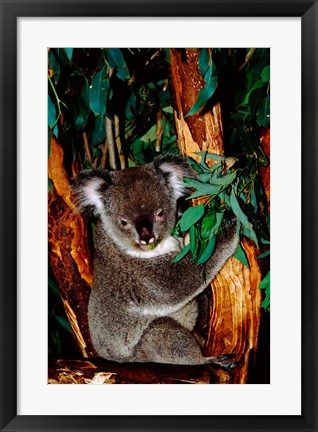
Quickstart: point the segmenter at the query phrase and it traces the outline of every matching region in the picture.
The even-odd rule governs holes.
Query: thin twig
[[[160,151],[161,153],[161,145],[163,133],[167,122],[167,120],[165,117],[162,123],[162,112],[160,111],[159,110],[157,114],[156,129],[156,138],[155,151],[159,153]]]
[[[85,152],[91,166],[92,166],[92,158],[89,143],[86,131],[84,131],[83,134],[84,146]]]
[[[116,170],[117,168],[116,156],[115,151],[115,145],[113,131],[113,124],[111,120],[106,116],[105,118],[106,134],[106,144],[108,149],[109,155],[109,164],[111,169]]]
[[[126,168],[126,162],[124,153],[122,147],[122,145],[120,137],[120,122],[119,118],[117,114],[114,115],[115,135],[115,139],[118,153],[120,162],[121,168],[122,169]]]
[[[255,48],[251,48],[246,55],[244,63],[241,65],[238,71],[241,71],[247,64],[254,53],[256,49]]]

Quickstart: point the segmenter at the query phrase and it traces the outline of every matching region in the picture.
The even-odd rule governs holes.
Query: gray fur
[[[197,303],[196,298],[206,287],[237,247],[238,240],[233,227],[217,244],[214,254],[205,266],[192,264],[189,255],[175,265],[172,261],[179,253],[183,246],[181,240],[170,236],[171,229],[175,226],[177,211],[177,199],[189,194],[181,178],[193,176],[193,172],[184,159],[172,156],[163,156],[155,159],[154,163],[111,173],[99,171],[82,172],[75,181],[73,187],[80,210],[93,207],[100,217],[95,230],[94,276],[93,285],[88,307],[89,329],[94,346],[99,356],[119,362],[152,362],[182,364],[200,364],[208,362],[191,332],[197,320]],[[155,245],[153,249],[143,243],[152,242],[154,238]],[[126,224],[122,226],[122,219]]]

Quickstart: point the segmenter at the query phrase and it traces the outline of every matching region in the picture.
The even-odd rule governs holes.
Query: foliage
[[[80,170],[99,167],[117,169],[149,162],[160,152],[179,153],[174,126],[173,102],[169,85],[169,49],[69,48],[50,48],[48,56],[48,133],[56,135],[64,150],[66,169],[71,177]],[[177,236],[189,230],[190,242],[175,261],[191,252],[194,262],[205,263],[214,251],[216,238],[236,216],[238,223],[237,231],[252,240],[264,251],[269,245],[269,232],[267,203],[260,175],[261,168],[269,165],[269,161],[260,144],[260,135],[262,130],[269,127],[270,116],[269,95],[270,82],[269,49],[215,49],[205,48],[200,50],[199,67],[206,86],[201,90],[195,103],[185,117],[209,110],[218,99],[221,103],[225,153],[228,157],[202,153],[200,163],[188,160],[198,174],[198,179],[184,179],[187,185],[193,188],[192,198],[205,198],[204,204],[186,209],[174,232]],[[55,314],[59,308],[50,283],[53,328],[61,330],[66,322]],[[264,292],[263,307],[269,311],[269,273],[259,286]],[[234,255],[245,265],[249,265],[244,249],[240,245]],[[268,257],[265,252],[259,258],[268,268]],[[55,339],[55,353],[59,345]]]
[[[58,357],[62,353],[72,355],[74,354],[71,328],[65,313],[55,279],[54,278],[50,270],[48,280],[49,284],[48,319],[48,349],[50,357]]]
[[[130,165],[141,164],[152,160],[156,154],[162,151],[169,152],[178,152],[168,84],[168,72],[169,64],[166,60],[165,50],[153,49],[63,49],[51,48],[49,52],[49,84],[48,117],[49,131],[57,136],[67,154],[66,158],[71,163],[75,161],[80,169],[103,165],[102,152],[111,151],[110,144],[106,142],[106,131],[105,122],[106,118],[110,120],[110,132],[116,142],[121,141],[126,162]],[[115,160],[119,169],[119,152],[115,147]],[[83,146],[84,132],[87,137],[88,146]],[[108,167],[109,159],[102,167]]]

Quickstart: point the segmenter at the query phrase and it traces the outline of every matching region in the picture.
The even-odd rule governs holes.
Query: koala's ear
[[[76,178],[73,178],[71,183],[72,187],[73,194],[75,198],[75,204],[78,211],[89,211],[93,209],[100,214],[102,212],[103,208],[102,194],[112,183],[111,177],[109,172],[105,170],[98,169],[94,170],[80,172]]]
[[[172,188],[176,199],[189,195],[190,193],[188,186],[181,180],[185,177],[192,178],[196,178],[196,173],[184,158],[180,156],[166,154],[155,158],[153,163],[156,169],[160,171],[165,177]]]

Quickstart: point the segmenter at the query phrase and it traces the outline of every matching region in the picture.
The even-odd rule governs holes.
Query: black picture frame
[[[0,152],[0,220],[1,334],[1,368],[0,397],[1,431],[133,431],[162,431],[187,430],[240,431],[246,430],[261,431],[317,431],[317,393],[317,313],[318,309],[317,296],[317,149],[317,60],[317,26],[318,6],[316,0],[179,0],[144,1],[140,0],[106,0],[94,1],[68,0],[57,2],[53,0],[37,2],[29,0],[0,0],[1,10],[1,73],[0,95],[1,99]],[[302,81],[302,149],[302,186],[302,262],[302,414],[298,416],[86,416],[29,416],[17,415],[17,258],[17,124],[16,120],[17,106],[17,17],[50,17],[66,17],[119,16],[142,17],[171,16],[194,17],[203,16],[228,17],[301,17]],[[284,361],[292,362],[293,355],[292,346],[285,359],[280,359],[283,368]],[[292,211],[285,213],[292,216]]]

